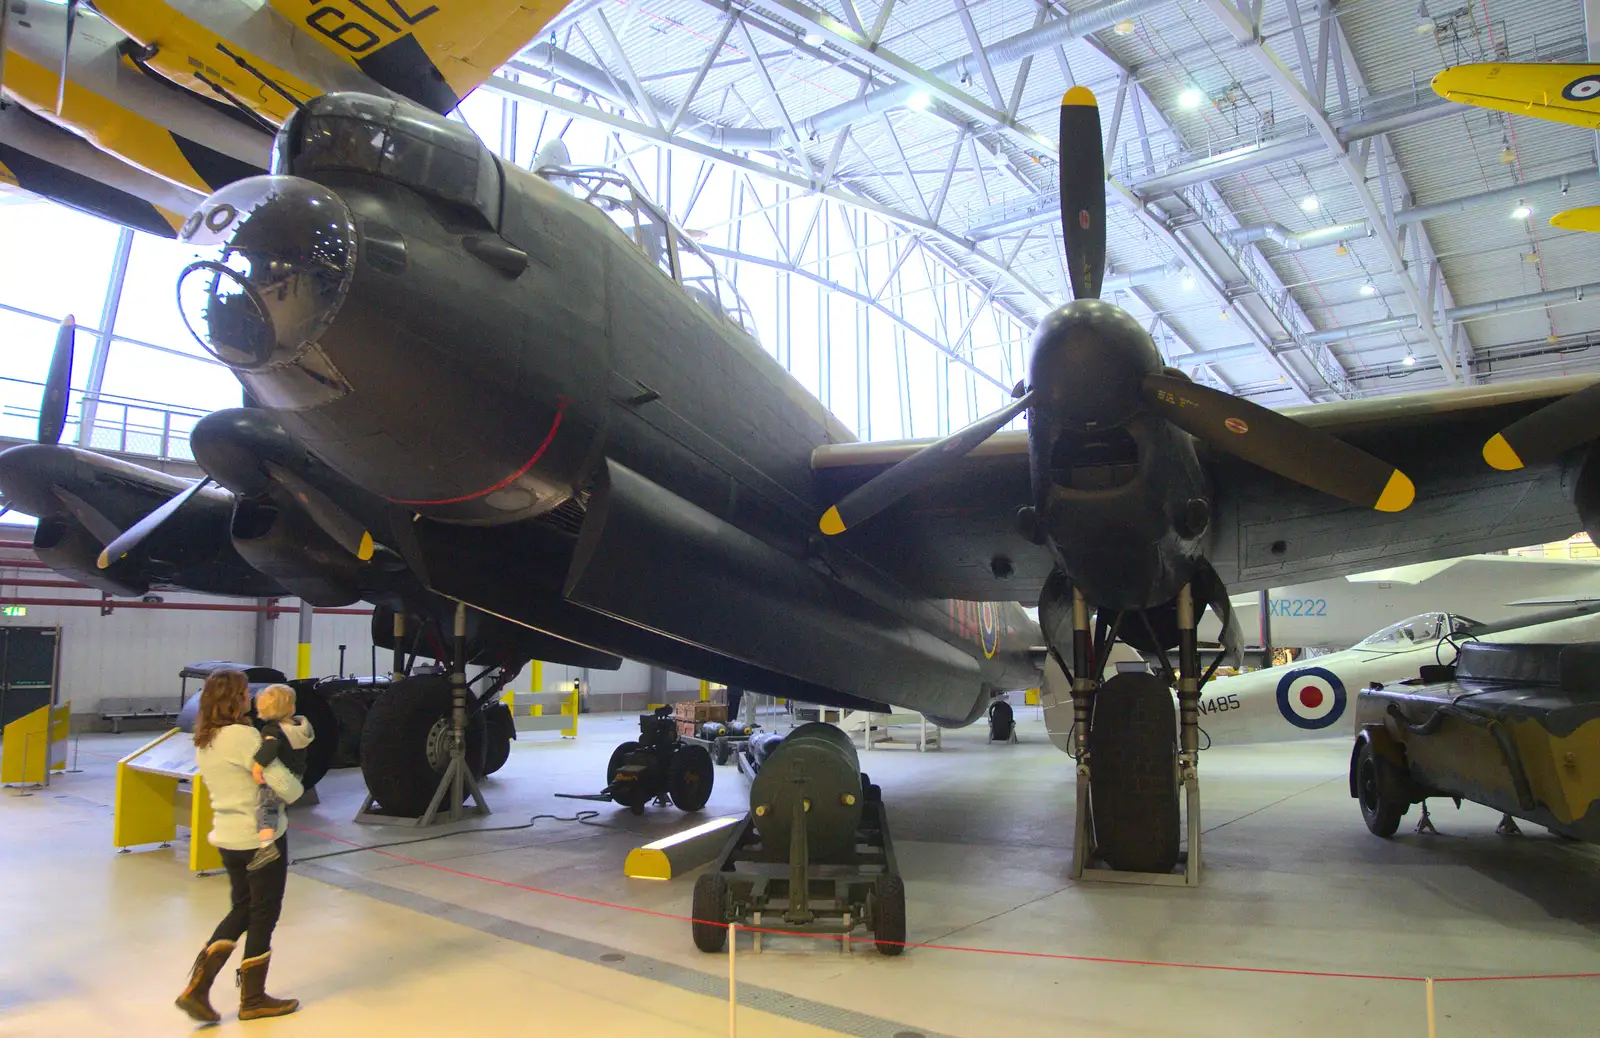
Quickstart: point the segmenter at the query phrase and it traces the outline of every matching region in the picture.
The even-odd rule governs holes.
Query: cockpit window
[[[1357,643],[1357,647],[1403,649],[1436,641],[1440,636],[1443,618],[1442,613],[1417,615],[1386,627]]]
[[[666,221],[656,208],[640,196],[628,179],[608,169],[568,169],[542,170],[540,175],[605,212],[663,273],[677,281],[686,293],[709,314],[732,323],[756,338],[756,326],[752,312],[731,283],[692,239]]]
[[[394,102],[364,95],[330,94],[312,100],[281,129],[274,146],[273,172],[301,175],[330,170],[351,170],[383,177],[440,200],[476,212],[490,228],[498,226],[500,206],[500,173],[497,161],[467,126]]]

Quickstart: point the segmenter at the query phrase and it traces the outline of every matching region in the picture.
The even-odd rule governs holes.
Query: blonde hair
[[[202,688],[193,737],[196,748],[210,747],[218,730],[230,724],[244,723],[250,708],[249,688],[245,673],[235,670],[215,671],[207,677]]]
[[[296,704],[296,695],[293,688],[285,684],[271,684],[256,694],[255,704],[257,716],[264,721],[273,721],[285,719],[293,715]]]

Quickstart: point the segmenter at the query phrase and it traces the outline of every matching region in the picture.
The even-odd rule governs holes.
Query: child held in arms
[[[262,690],[255,699],[256,714],[261,723],[262,744],[254,758],[252,774],[257,787],[257,821],[260,846],[247,866],[247,870],[254,871],[278,859],[279,853],[275,844],[278,796],[264,781],[263,772],[274,760],[280,761],[298,779],[303,778],[306,764],[306,749],[315,735],[306,717],[294,714],[296,699],[294,690],[285,684],[273,684]]]

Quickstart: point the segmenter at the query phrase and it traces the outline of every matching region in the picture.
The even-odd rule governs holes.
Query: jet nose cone
[[[193,245],[218,245],[220,256],[191,263],[179,276],[178,303],[189,330],[207,351],[230,367],[248,372],[290,364],[328,328],[348,291],[356,260],[357,240],[352,214],[337,193],[317,183],[291,176],[260,176],[238,181],[208,197],[190,217],[179,237]]]

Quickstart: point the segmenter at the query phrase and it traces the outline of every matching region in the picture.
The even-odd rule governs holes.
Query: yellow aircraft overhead
[[[1559,212],[1551,217],[1550,224],[1560,229],[1573,231],[1600,232],[1600,206],[1585,206]]]
[[[1593,129],[1600,129],[1600,64],[1542,64],[1486,63],[1455,66],[1438,73],[1432,81],[1433,91],[1450,101]]]

